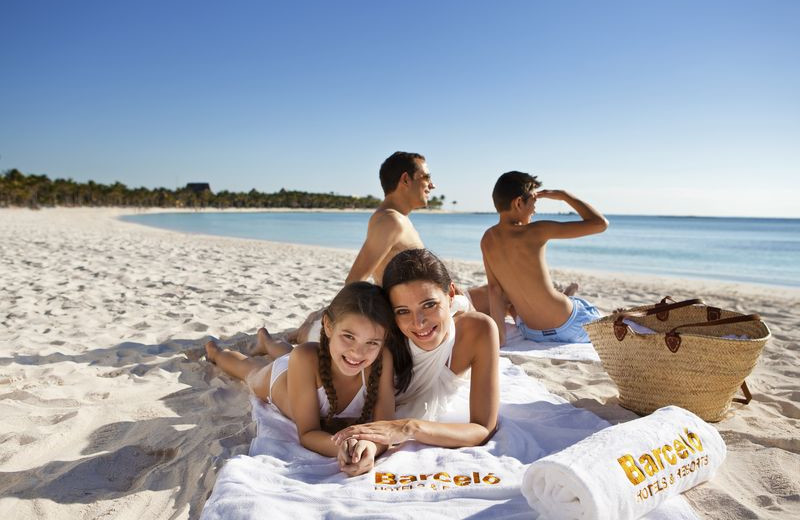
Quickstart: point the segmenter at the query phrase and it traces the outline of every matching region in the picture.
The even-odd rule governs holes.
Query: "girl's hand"
[[[362,440],[358,440],[351,438],[340,444],[340,456],[338,457],[340,469],[350,477],[356,476],[370,471],[374,466],[375,457],[377,450],[376,444],[370,441]]]
[[[353,449],[358,441],[355,439],[348,439],[339,445],[338,446],[337,460],[339,464],[340,469],[343,467],[352,463],[351,454]]]
[[[402,443],[413,438],[412,427],[412,420],[400,419],[402,420],[380,421],[350,426],[336,433],[333,437],[333,442],[338,446],[351,438],[358,440],[367,440],[375,443],[389,446]]]

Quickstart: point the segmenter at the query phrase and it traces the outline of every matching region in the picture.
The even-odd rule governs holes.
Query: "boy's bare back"
[[[545,250],[548,237],[541,232],[539,223],[531,223],[523,226],[506,227],[499,224],[487,229],[481,241],[484,262],[488,275],[490,269],[494,278],[502,289],[508,302],[513,305],[516,312],[529,326],[539,329],[545,329],[557,327],[566,321],[571,311],[571,304],[568,297],[554,288],[545,259]]]

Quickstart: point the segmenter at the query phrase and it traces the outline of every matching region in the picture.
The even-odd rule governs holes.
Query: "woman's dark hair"
[[[385,329],[384,345],[394,354],[401,349],[407,350],[405,342],[401,340],[402,334],[398,331],[391,306],[386,293],[381,287],[367,282],[355,282],[344,287],[334,298],[324,313],[324,317],[332,326],[345,314],[355,314],[363,316]],[[327,417],[323,418],[325,423],[331,423],[337,407],[337,395],[332,383],[330,343],[323,326],[320,336],[318,351],[319,372],[329,403],[329,411]],[[356,422],[360,423],[369,422],[372,418],[377,398],[379,381],[382,370],[382,353],[380,353],[372,365],[367,385],[367,394],[361,415]]]
[[[387,295],[394,286],[401,284],[419,280],[435,282],[443,291],[448,294],[452,280],[443,262],[435,255],[427,249],[409,249],[399,253],[389,262],[384,271],[383,279],[383,287]]]
[[[384,271],[383,278],[383,287],[388,295],[394,286],[414,281],[430,281],[439,286],[446,295],[449,291],[452,281],[447,269],[441,260],[427,249],[409,249],[399,253],[389,262]],[[413,365],[407,343],[403,341],[403,349],[398,353],[394,353],[395,385],[399,392],[406,390],[410,382],[413,371]]]

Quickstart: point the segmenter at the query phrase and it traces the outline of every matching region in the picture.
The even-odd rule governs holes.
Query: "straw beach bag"
[[[744,379],[749,375],[770,335],[769,329],[757,314],[746,315],[705,305],[699,298],[675,303],[667,297],[657,304],[621,310],[584,326],[608,374],[618,387],[622,406],[640,414],[648,414],[666,405],[676,405],[689,410],[709,422],[720,421],[729,407],[735,393],[740,386],[746,398],[735,401],[748,404],[751,396]],[[738,336],[746,339],[732,339],[725,336]]]

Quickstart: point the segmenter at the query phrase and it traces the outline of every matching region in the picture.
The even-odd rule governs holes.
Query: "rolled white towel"
[[[522,491],[530,506],[547,519],[635,519],[654,509],[667,499],[710,479],[725,458],[726,447],[717,430],[692,413],[676,406],[668,406],[660,409],[648,416],[606,428],[563,450],[538,460],[530,465],[523,478]]]

